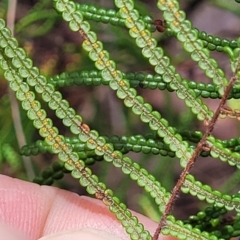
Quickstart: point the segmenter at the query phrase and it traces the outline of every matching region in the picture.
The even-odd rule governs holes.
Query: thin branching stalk
[[[157,240],[162,229],[166,224],[166,219],[173,207],[178,196],[182,186],[186,178],[186,177],[194,165],[201,151],[208,149],[207,140],[208,137],[211,133],[212,132],[221,112],[222,107],[225,105],[228,96],[236,80],[236,76],[232,76],[230,80],[228,85],[225,89],[224,94],[211,120],[207,122],[205,122],[206,126],[206,130],[202,138],[198,144],[192,156],[187,164],[185,168],[182,172],[173,190],[170,198],[167,204],[164,212],[161,218],[157,228],[153,237],[153,240]]]

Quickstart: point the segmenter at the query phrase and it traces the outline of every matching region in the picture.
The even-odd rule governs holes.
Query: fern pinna
[[[76,32],[82,41],[82,47],[94,63],[96,69],[67,72],[48,78],[41,74],[38,68],[34,66],[32,60],[26,56],[26,52],[18,45],[18,41],[12,36],[3,19],[0,20],[0,66],[4,73],[4,77],[9,83],[10,88],[14,91],[23,108],[43,139],[22,147],[21,154],[26,155],[35,155],[46,152],[52,153],[57,155],[59,162],[54,162],[52,167],[43,172],[35,181],[41,184],[50,184],[63,177],[64,173],[71,173],[72,177],[78,179],[80,185],[86,188],[87,192],[103,202],[122,224],[131,239],[157,239],[160,233],[175,236],[179,239],[229,239],[240,235],[239,215],[240,207],[240,197],[238,193],[231,195],[215,190],[197,180],[189,173],[195,162],[199,156],[216,158],[232,166],[240,167],[239,138],[222,141],[214,137],[212,132],[219,117],[230,117],[239,120],[240,116],[239,110],[226,107],[227,100],[231,98],[239,99],[240,95],[239,79],[240,73],[240,41],[223,39],[209,35],[193,27],[191,21],[187,20],[185,12],[179,8],[179,1],[173,0],[159,0],[156,6],[163,15],[163,20],[141,15],[137,8],[139,2],[131,0],[115,0],[115,9],[107,9],[66,0],[56,0],[52,4],[63,20],[67,22],[71,31]],[[115,92],[117,97],[122,100],[123,104],[144,123],[148,124],[151,134],[146,135],[114,136],[104,136],[95,129],[91,129],[89,125],[79,113],[71,107],[69,103],[56,88],[72,85],[85,85],[93,86],[104,85]],[[120,169],[148,193],[155,202],[161,215],[158,228],[153,237],[111,190],[100,180],[102,176],[93,174],[89,166],[97,161],[105,161]],[[127,73],[121,70],[99,39],[97,33],[91,29],[91,21],[108,24],[127,29],[139,52],[147,60],[153,72],[147,74]],[[144,98],[135,90],[139,87],[175,92],[178,97],[205,127],[203,132],[186,129],[182,130],[170,125],[169,121]],[[127,155],[130,151],[159,155],[159,162],[163,156],[174,157],[179,160],[183,170],[172,192],[168,191],[158,180],[157,174],[154,176]],[[165,53],[152,33],[157,29],[164,36],[170,36],[174,37],[211,82],[207,84],[185,79],[181,75],[171,63],[171,59]],[[209,205],[206,209],[184,221],[178,220],[170,213],[180,191],[196,196],[200,201],[206,201]],[[210,51],[224,52],[229,56],[232,75],[228,77],[219,66],[217,61],[211,57]],[[47,105],[71,132],[71,136],[65,136],[61,134],[46,110]],[[219,104],[215,111],[210,110],[202,98],[219,98]],[[234,217],[229,222],[222,224],[222,216],[231,210],[235,211]],[[37,100],[41,96],[42,103]]]

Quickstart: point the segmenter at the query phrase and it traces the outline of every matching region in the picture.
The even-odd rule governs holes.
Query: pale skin
[[[39,185],[8,177],[0,174],[0,239],[17,240],[80,240],[113,240],[117,240],[121,239],[126,240],[129,238],[124,229],[114,216],[102,202],[98,200],[78,195],[67,191],[52,187]],[[133,212],[139,219],[144,224],[145,228],[153,234],[158,224],[137,213]],[[158,240],[175,240],[172,237],[160,236]]]

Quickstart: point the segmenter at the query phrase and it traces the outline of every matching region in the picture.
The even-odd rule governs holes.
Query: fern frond
[[[219,93],[223,96],[224,88],[227,84],[227,80],[225,76],[223,71],[219,68],[216,60],[210,58],[209,51],[203,46],[203,42],[197,38],[197,32],[192,27],[191,22],[185,19],[185,13],[179,9],[179,3],[175,0],[159,0],[158,5],[159,9],[163,11],[164,20],[168,21],[169,26],[177,35],[178,40],[184,43],[183,46],[187,52],[191,53],[191,57],[194,61],[198,62],[198,66],[205,71],[206,76],[212,79],[214,84],[216,84],[219,88]]]
[[[224,207],[229,211],[234,209],[239,212],[240,210],[240,198],[238,197],[231,196],[226,194],[222,194],[220,191],[212,190],[212,188],[211,187],[207,185],[203,185],[200,181],[196,181],[194,177],[190,174],[188,174],[182,188],[180,189],[185,193],[189,193],[194,196],[196,196],[201,200],[206,200],[209,204],[214,204],[218,207]]]

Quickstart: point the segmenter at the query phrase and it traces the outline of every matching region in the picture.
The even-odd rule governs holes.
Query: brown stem
[[[198,144],[192,156],[188,162],[185,168],[182,172],[173,190],[170,198],[167,204],[163,214],[161,218],[152,240],[157,240],[160,234],[162,229],[166,224],[166,219],[172,209],[173,206],[176,200],[182,186],[186,178],[186,177],[196,161],[197,158],[204,147],[205,147],[207,138],[211,133],[213,130],[217,120],[221,112],[222,107],[224,106],[227,100],[227,98],[232,88],[235,81],[236,81],[236,77],[234,75],[230,80],[228,85],[225,89],[224,94],[221,99],[217,109],[216,110],[211,120],[207,123],[207,127],[205,132],[202,138]]]

